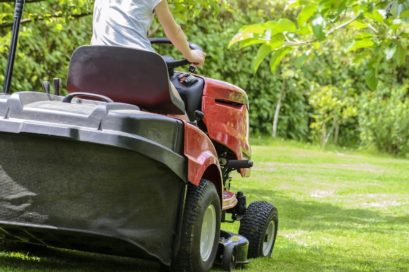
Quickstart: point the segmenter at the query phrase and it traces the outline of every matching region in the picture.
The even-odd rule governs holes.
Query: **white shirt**
[[[96,0],[94,6],[93,29],[93,34],[91,42],[92,45],[105,45],[130,47],[152,51],[153,51],[147,35],[153,19],[153,13],[155,8],[162,0]]]

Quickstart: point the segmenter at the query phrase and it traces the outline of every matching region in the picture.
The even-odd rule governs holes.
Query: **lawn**
[[[324,151],[317,147],[294,143],[278,142],[266,143],[260,142],[253,147],[255,165],[251,179],[234,179],[234,190],[243,190],[247,195],[249,200],[265,200],[273,203],[279,208],[279,233],[272,259],[254,259],[245,270],[249,272],[270,271],[409,271],[409,160],[345,151]],[[18,251],[0,251],[0,272],[39,271],[77,272],[104,271],[150,271],[159,269],[156,265],[145,261],[53,249],[47,250],[39,250],[29,253],[22,249]],[[223,229],[236,230],[239,226],[224,224]]]

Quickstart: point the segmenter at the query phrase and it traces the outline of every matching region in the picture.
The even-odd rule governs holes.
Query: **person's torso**
[[[96,0],[94,6],[93,31],[93,36],[91,42],[94,45],[101,45],[122,46],[131,47],[153,51],[150,43],[147,34],[152,22],[154,9],[161,0]]]

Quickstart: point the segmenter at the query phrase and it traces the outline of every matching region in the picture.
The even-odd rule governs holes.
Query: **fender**
[[[222,195],[223,187],[221,171],[215,147],[207,135],[198,128],[184,121],[184,154],[188,160],[188,181],[197,186],[199,185],[202,178],[210,179],[215,185],[219,193],[220,198]]]

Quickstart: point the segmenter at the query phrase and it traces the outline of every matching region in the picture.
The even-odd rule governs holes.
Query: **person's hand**
[[[199,50],[191,50],[190,53],[190,55],[185,58],[192,64],[198,67],[202,67],[204,65],[205,59],[205,54],[203,51]]]

